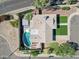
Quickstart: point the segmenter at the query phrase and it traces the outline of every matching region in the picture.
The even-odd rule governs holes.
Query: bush
[[[62,10],[70,10],[70,7],[69,7],[65,6],[67,7],[62,7]]]
[[[48,54],[54,53],[52,52],[56,49],[58,49],[59,45],[57,42],[53,42],[51,43],[50,43],[48,51]]]
[[[56,51],[55,49],[55,53],[56,55],[65,56],[70,56],[75,55],[75,49],[74,49],[70,46],[71,45],[67,43],[63,43],[63,45],[62,43]]]
[[[54,48],[53,50],[53,48],[49,48],[47,53],[49,54],[53,53]]]
[[[49,47],[51,47],[53,49],[57,48],[59,44],[57,42],[54,42],[50,43]]]
[[[77,2],[77,0],[68,0],[68,2],[66,3],[71,4],[76,4]]]
[[[38,54],[40,54],[39,50],[31,50],[31,55],[34,56],[38,56]]]
[[[30,13],[26,13],[24,17],[25,17],[25,20],[26,18],[29,22],[31,20],[33,16],[32,13],[33,12],[28,12]]]
[[[71,46],[73,48],[76,50],[77,50],[78,46],[78,44],[74,42],[68,42]]]
[[[31,21],[33,16],[32,12],[29,12],[25,14],[24,17],[27,21],[28,19],[28,23],[30,26],[30,19]]]
[[[79,8],[79,6],[75,6],[78,8]]]
[[[22,54],[30,54],[30,51],[28,50],[20,50],[24,53]]]
[[[10,23],[13,27],[18,28],[19,22],[18,24],[19,20],[13,20],[11,21],[10,22]]]
[[[60,45],[57,43],[52,43],[49,47],[49,48],[48,52],[51,53],[53,53],[60,56],[70,56],[75,55],[76,50],[72,47],[71,46],[69,43],[63,43]]]

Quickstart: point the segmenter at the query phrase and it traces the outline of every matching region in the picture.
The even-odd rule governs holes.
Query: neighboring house
[[[30,24],[30,30],[31,36],[30,34],[32,45],[31,47],[32,49],[41,48],[41,44],[44,43],[45,46],[47,42],[48,43],[49,43],[55,40],[53,37],[54,37],[53,32],[53,30],[57,28],[57,24],[56,21],[57,23],[56,19],[57,21],[56,14],[49,14],[51,15],[46,14],[44,15],[37,15],[33,16],[33,17]]]

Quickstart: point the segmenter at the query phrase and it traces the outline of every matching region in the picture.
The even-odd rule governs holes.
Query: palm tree
[[[39,14],[42,14],[42,8],[44,8],[46,6],[47,2],[47,0],[34,0],[33,4],[34,6],[34,8],[35,6],[37,10],[38,8]]]
[[[30,27],[30,20],[32,20],[33,14],[32,16],[32,12],[29,12],[25,14],[24,18],[27,20],[28,20],[28,23]]]

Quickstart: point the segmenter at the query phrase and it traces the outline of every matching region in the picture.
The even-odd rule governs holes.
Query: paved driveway
[[[70,37],[71,41],[78,43],[79,43],[79,15],[76,15],[73,17],[72,18],[70,26]]]

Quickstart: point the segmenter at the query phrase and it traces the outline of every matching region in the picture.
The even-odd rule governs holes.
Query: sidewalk
[[[30,9],[35,9],[35,7],[31,6],[27,7],[26,7],[15,10],[6,12],[7,13],[0,14],[0,15],[9,14],[16,14]]]

